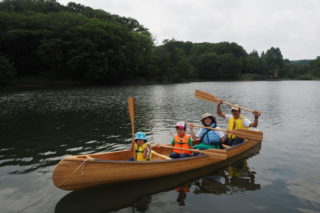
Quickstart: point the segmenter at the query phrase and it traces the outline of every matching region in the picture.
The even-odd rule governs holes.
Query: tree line
[[[284,59],[279,48],[272,47],[266,51],[260,54],[255,50],[248,54],[239,44],[229,42],[211,43],[206,42],[200,43],[177,41],[173,39],[164,41],[161,45],[157,46],[149,30],[134,19],[120,16],[72,2],[64,6],[53,0],[3,0],[0,4],[0,84],[5,85],[17,79],[30,78],[48,79],[54,81],[64,80],[97,82],[98,83],[119,83],[129,81],[178,82],[197,80],[222,80],[292,78],[310,79],[316,77],[320,77],[320,56],[316,60],[304,61],[291,61]]]

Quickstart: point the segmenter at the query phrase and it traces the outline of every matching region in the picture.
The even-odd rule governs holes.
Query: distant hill
[[[304,59],[302,60],[294,60],[290,61],[291,63],[296,64],[304,65],[308,65],[314,60],[310,59]]]

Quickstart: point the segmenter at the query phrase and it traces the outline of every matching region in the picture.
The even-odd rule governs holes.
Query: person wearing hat
[[[135,143],[136,161],[147,161],[151,160],[151,149],[150,144],[147,143],[148,140],[146,134],[142,132],[137,132],[135,135]],[[132,161],[135,159],[129,159]]]
[[[258,119],[261,113],[256,111],[253,112],[254,117],[254,121],[252,122],[247,118],[241,115],[241,109],[237,106],[239,105],[232,106],[231,113],[232,114],[224,114],[221,110],[221,104],[224,102],[221,100],[219,104],[218,102],[217,109],[217,114],[228,121],[228,130],[243,129],[247,129],[250,127],[257,127],[258,125]],[[232,146],[235,145],[240,144],[244,142],[244,138],[239,138],[233,135],[229,134],[228,135],[226,141],[228,145]]]
[[[177,134],[174,137],[171,143],[173,147],[180,148],[191,149],[192,147],[192,141],[190,135],[186,134],[186,123],[182,121],[179,121],[175,126]],[[173,149],[173,151],[174,152],[170,153],[170,158],[178,158],[189,157],[191,154],[191,152],[186,150],[177,149]]]
[[[193,146],[194,149],[204,150],[207,149],[220,149],[222,148],[221,144],[224,137],[225,136],[223,132],[204,128],[201,128],[195,135],[193,129],[193,124],[190,124],[190,133],[194,142],[198,142],[199,144]],[[207,127],[218,128],[217,125],[216,119],[213,115],[209,113],[204,113],[206,114],[203,114],[200,121],[201,121],[203,125]]]

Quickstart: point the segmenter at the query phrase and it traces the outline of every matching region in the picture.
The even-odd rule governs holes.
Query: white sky
[[[242,46],[250,53],[254,48],[260,53],[272,47],[279,47],[284,57],[291,60],[302,59],[312,59],[320,55],[320,0],[72,0],[75,2],[98,9],[102,9],[111,13],[123,16],[135,18],[151,32],[159,45],[165,39],[169,39],[173,38],[177,40],[197,42],[219,42],[224,41],[235,42]],[[67,4],[69,0],[57,0],[63,4]]]

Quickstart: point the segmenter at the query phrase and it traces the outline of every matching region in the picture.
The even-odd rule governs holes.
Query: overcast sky
[[[242,46],[250,53],[254,48],[260,53],[272,47],[279,47],[284,57],[291,60],[302,59],[310,59],[320,56],[320,0],[72,0],[75,2],[98,9],[102,9],[111,13],[134,18],[151,31],[159,45],[165,39],[172,39],[196,42],[219,42],[224,41],[235,42]],[[66,4],[69,0],[58,0],[61,4]]]

